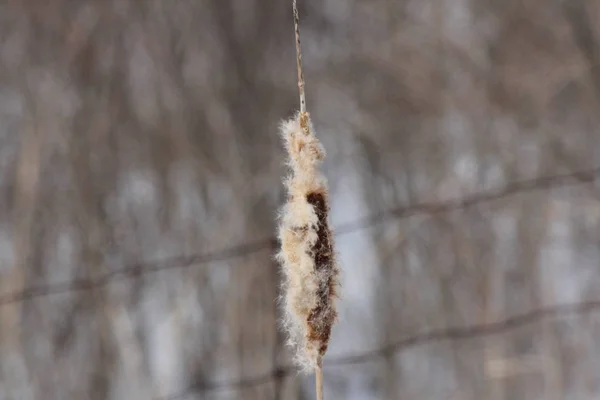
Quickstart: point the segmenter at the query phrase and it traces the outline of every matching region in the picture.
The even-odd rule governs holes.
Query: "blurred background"
[[[281,120],[292,115],[298,105],[291,0],[1,0],[0,17],[0,400],[242,399],[313,400],[313,377],[298,374],[278,327],[280,273],[274,260],[277,213],[285,198],[281,179],[287,172],[277,128]],[[308,108],[328,154],[324,167],[332,189],[332,219],[343,273],[339,316],[325,361],[326,399],[584,400],[600,397],[600,116],[600,0],[299,0]]]

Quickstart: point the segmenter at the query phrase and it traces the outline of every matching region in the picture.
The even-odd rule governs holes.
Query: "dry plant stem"
[[[323,377],[322,366],[320,365],[319,364],[315,370],[315,382],[316,396],[317,400],[322,400],[324,399],[323,388]]]
[[[298,82],[300,101],[300,112],[302,117],[307,112],[306,106],[305,91],[304,86],[305,86],[303,73],[302,68],[302,62],[300,42],[299,25],[299,17],[296,0],[293,0],[293,10],[295,33],[296,54],[297,62],[298,78]]]

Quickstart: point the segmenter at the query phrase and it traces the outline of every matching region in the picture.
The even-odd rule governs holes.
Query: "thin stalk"
[[[299,15],[296,0],[293,0],[293,10],[295,33],[296,55],[297,60],[298,80],[299,93],[300,101],[300,110],[301,114],[305,114],[307,110],[306,111],[305,85],[302,67],[302,60],[300,39],[299,26]]]
[[[315,372],[315,382],[316,396],[317,400],[324,400],[323,389],[323,376],[322,367],[320,364],[316,367]]]

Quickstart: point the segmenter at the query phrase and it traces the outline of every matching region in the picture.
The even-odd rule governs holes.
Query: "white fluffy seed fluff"
[[[328,196],[327,181],[318,168],[326,154],[314,133],[308,113],[298,113],[295,117],[281,125],[281,132],[289,158],[288,163],[293,173],[284,181],[288,191],[288,199],[285,205],[280,219],[279,238],[281,242],[281,250],[278,255],[284,274],[284,293],[285,314],[284,325],[289,337],[290,344],[295,348],[296,362],[306,371],[311,371],[316,367],[321,365],[321,360],[326,351],[332,326],[336,318],[334,300],[338,283],[338,270],[333,249],[333,240],[328,221]]]

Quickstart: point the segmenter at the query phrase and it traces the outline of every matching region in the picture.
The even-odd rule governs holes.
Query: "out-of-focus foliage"
[[[273,235],[278,208],[283,202],[283,152],[276,133],[279,121],[291,115],[298,102],[290,0],[102,0],[3,0],[0,11],[0,295],[43,284],[102,276],[126,265],[218,250]],[[300,0],[308,108],[329,155],[324,166],[331,184],[333,226],[398,206],[456,198],[521,180],[599,166],[600,1],[484,0]],[[271,247],[252,255],[142,275],[95,288],[2,305],[0,309],[0,399],[158,399],[190,389],[181,399],[307,399],[312,397],[310,380],[291,374],[243,389],[232,388],[209,394],[201,392],[202,383],[260,376],[290,361],[277,325],[279,275]],[[338,238],[343,286],[339,324],[334,329],[328,357],[378,348],[422,331],[489,323],[542,307],[598,299],[600,291],[600,192],[597,184],[587,182],[580,185],[519,193],[462,210],[396,219]],[[352,365],[331,366],[324,369],[327,399],[594,399],[600,395],[600,321],[594,314],[543,320],[481,338],[425,344]]]

